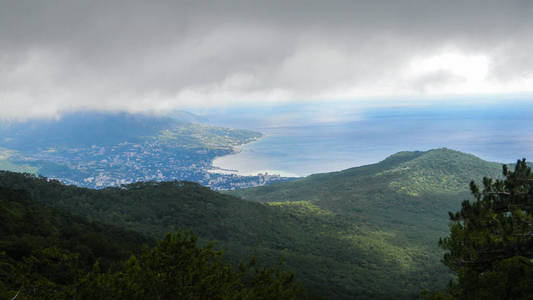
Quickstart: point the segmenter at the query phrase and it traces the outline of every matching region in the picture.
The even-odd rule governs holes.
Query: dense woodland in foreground
[[[63,211],[46,207],[32,201],[27,192],[0,187],[0,250],[0,298],[5,299],[19,298],[56,299],[244,299],[293,299],[300,293],[300,287],[295,284],[292,273],[283,271],[278,267],[271,268],[257,267],[254,260],[243,261],[236,267],[224,261],[222,252],[214,250],[210,245],[199,246],[196,237],[188,233],[169,233],[159,242],[137,233],[112,226],[90,221]]]
[[[533,226],[530,208],[533,192],[531,171],[524,161],[518,163],[514,172],[504,167],[504,177],[500,165],[486,162],[469,155],[445,149],[424,152],[405,152],[392,156],[377,164],[334,173],[311,176],[302,180],[242,191],[241,196],[256,202],[218,193],[194,183],[186,182],[147,182],[100,190],[80,188],[33,175],[7,172],[0,172],[0,264],[0,297],[9,298],[15,295],[44,298],[94,298],[161,299],[191,297],[206,298],[312,298],[402,299],[421,297],[421,290],[427,299],[502,299],[527,298],[531,284],[531,233]],[[492,177],[481,182],[483,189],[472,183],[470,201],[460,202],[468,197],[468,182],[486,176]],[[254,200],[254,195],[278,201]],[[461,211],[450,214],[451,223],[449,230],[447,211]],[[190,230],[200,237],[186,233],[181,230]]]

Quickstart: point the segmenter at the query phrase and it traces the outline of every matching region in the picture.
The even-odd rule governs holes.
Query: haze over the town
[[[425,105],[433,103],[470,101],[474,105],[489,102],[506,103],[510,98],[527,96],[533,94],[533,34],[533,1],[425,1],[417,0],[395,1],[112,1],[17,1],[1,0],[0,5],[0,117],[4,119],[22,119],[34,117],[56,117],[65,112],[85,110],[104,110],[138,112],[167,112],[174,109],[199,111],[239,106],[272,105],[313,101],[324,103],[344,101],[361,108],[404,105]]]

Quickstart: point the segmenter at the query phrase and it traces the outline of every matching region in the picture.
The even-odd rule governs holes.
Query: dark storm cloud
[[[192,105],[207,106],[244,102],[282,101],[316,99],[356,99],[367,96],[455,93],[503,93],[532,92],[533,60],[529,58],[533,50],[533,1],[209,1],[0,1],[0,99],[2,117],[50,116],[66,110],[88,109],[139,110],[159,111]]]

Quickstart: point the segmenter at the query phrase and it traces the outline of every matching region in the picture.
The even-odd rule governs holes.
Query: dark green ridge
[[[81,273],[91,271],[97,260],[101,270],[106,271],[118,267],[120,263],[132,254],[140,253],[143,245],[151,246],[155,244],[155,239],[137,233],[114,226],[88,220],[59,209],[44,206],[32,200],[28,192],[4,187],[0,187],[0,299],[15,299],[20,292],[25,293],[29,286],[39,282],[51,289],[60,289],[66,285],[72,284]]]
[[[23,190],[0,187],[0,249],[11,257],[19,259],[30,254],[34,250],[55,246],[82,255],[81,259],[91,267],[97,258],[105,265],[109,265],[115,261],[128,258],[130,254],[140,251],[142,244],[151,245],[156,244],[154,239],[132,231],[94,221],[90,221],[82,217],[74,215],[66,211],[44,206],[32,200],[30,194]]]
[[[445,286],[451,275],[440,262],[442,255],[436,244],[438,238],[447,234],[448,211],[457,209],[461,200],[468,197],[468,184],[471,179],[480,180],[484,176],[498,177],[502,165],[483,161],[471,155],[445,149],[438,149],[425,152],[404,152],[396,154],[379,163],[332,173],[313,175],[301,180],[259,188],[238,191],[233,193],[253,201],[243,200],[230,195],[224,195],[190,182],[138,183],[122,187],[97,190],[79,188],[32,176],[6,172],[0,173],[0,186],[9,186],[26,190],[41,203],[60,208],[100,221],[131,229],[159,238],[169,230],[187,229],[210,241],[215,241],[218,247],[226,250],[227,257],[235,261],[254,254],[267,265],[275,264],[282,256],[288,268],[293,270],[310,294],[326,298],[379,299],[403,299],[416,296],[423,289],[435,290]]]
[[[225,261],[223,255],[209,246],[198,248],[195,236],[188,233],[169,233],[156,244],[154,239],[114,226],[91,221],[56,208],[44,206],[32,200],[28,191],[0,187],[0,299],[153,299],[155,291],[159,299],[224,299],[228,298],[235,299],[295,299],[300,293],[299,284],[295,283],[292,274],[281,270],[277,267],[257,268],[248,259],[242,258],[246,263],[234,268]]]

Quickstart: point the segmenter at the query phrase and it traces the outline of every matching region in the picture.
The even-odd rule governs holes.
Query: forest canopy
[[[155,245],[153,239],[134,232],[87,220],[56,209],[45,207],[32,201],[26,191],[0,188],[0,287],[0,299],[20,298],[55,299],[238,299],[266,299],[272,296],[279,299],[293,299],[301,292],[291,272],[282,270],[281,266],[269,267],[258,267],[253,259],[235,266],[226,262],[222,252],[214,250],[211,245],[200,246],[195,235],[184,232],[169,233]]]
[[[470,187],[475,201],[463,201],[461,211],[454,213],[450,213],[450,235],[439,241],[439,245],[446,251],[442,262],[457,274],[457,280],[450,283],[446,291],[426,295],[428,299],[533,299],[533,175],[524,158],[518,161],[513,172],[503,165],[503,179],[484,178],[482,190],[472,181]]]

